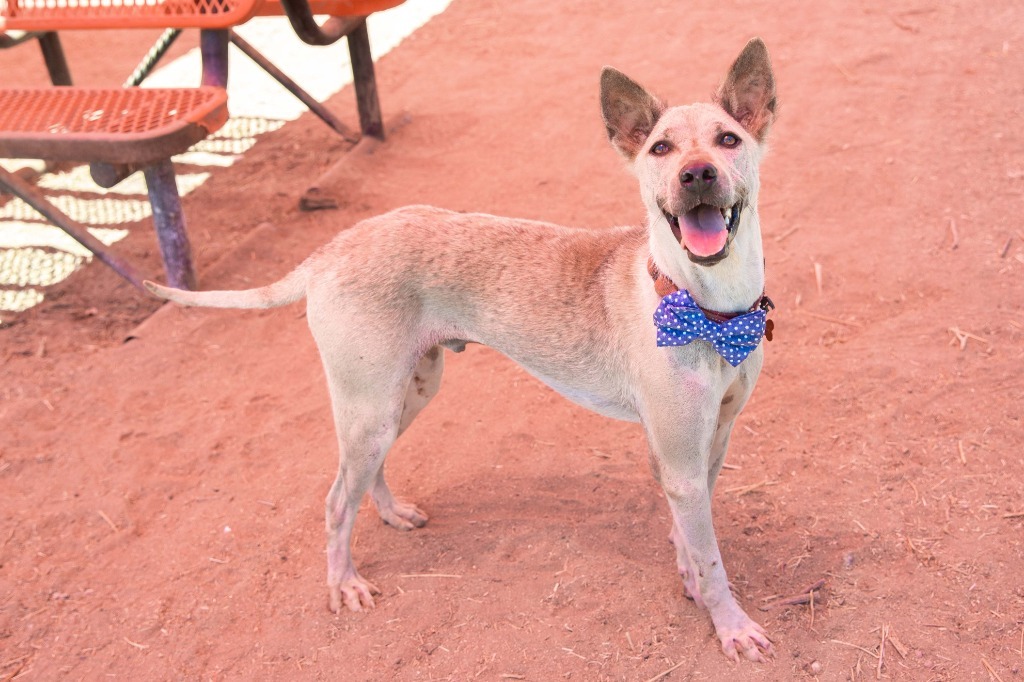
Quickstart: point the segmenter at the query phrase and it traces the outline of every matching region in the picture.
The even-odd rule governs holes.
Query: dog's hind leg
[[[328,335],[320,335],[318,341],[328,381],[339,447],[339,470],[326,501],[326,525],[328,537],[328,583],[331,609],[337,613],[344,606],[353,611],[375,606],[373,596],[380,591],[359,575],[352,559],[350,541],[355,519],[362,499],[369,491],[384,521],[401,528],[412,528],[426,523],[426,515],[413,505],[395,500],[384,480],[382,469],[387,453],[397,437],[438,390],[443,362],[440,349],[433,349],[417,361],[414,357],[403,358],[383,349],[396,348],[397,344],[365,342],[350,337],[343,346]]]
[[[387,453],[397,434],[400,404],[397,400],[392,404],[372,403],[367,396],[351,397],[351,403],[335,407],[335,421],[339,439],[340,459],[338,474],[326,499],[326,516],[328,572],[328,582],[331,610],[338,613],[343,605],[354,611],[374,606],[373,594],[379,594],[379,590],[360,576],[353,563],[350,544],[352,531],[361,501],[373,483]],[[348,405],[355,405],[357,409],[350,409]]]
[[[331,610],[337,612],[344,606],[356,612],[374,605],[373,595],[380,591],[360,576],[353,563],[350,544],[352,531],[361,502],[376,480],[387,453],[397,436],[407,388],[415,357],[401,357],[398,344],[378,333],[341,335],[336,332],[337,326],[327,326],[311,306],[308,320],[322,358],[330,395],[339,451],[339,469],[326,500],[326,513],[328,584]],[[364,319],[345,320],[347,329],[367,329]]]
[[[410,380],[405,399],[399,425],[398,437],[404,432],[419,413],[439,391],[444,362],[443,349],[435,345],[420,360]],[[383,465],[377,472],[371,495],[380,516],[385,523],[401,530],[409,530],[425,525],[428,519],[427,515],[413,504],[396,499],[385,481]]]

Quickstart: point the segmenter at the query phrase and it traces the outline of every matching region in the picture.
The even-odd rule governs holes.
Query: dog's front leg
[[[733,596],[712,525],[710,492],[706,476],[678,478],[664,470],[662,483],[672,513],[674,524],[673,535],[679,567],[686,567],[689,575],[683,575],[687,590],[697,604],[708,609],[725,654],[734,660],[741,654],[749,660],[763,662],[772,652],[771,643],[764,629],[747,615],[738,604]]]
[[[693,567],[685,539],[678,525],[673,518],[672,528],[669,538],[677,551],[677,562],[679,571],[684,583],[684,592],[688,598],[692,599],[698,607],[703,609],[707,608],[703,601],[696,582],[697,574]],[[713,495],[714,487],[723,465],[734,421],[734,417],[724,423],[720,423],[716,431],[710,452],[707,477],[707,488],[709,496]]]
[[[655,424],[647,424],[653,470],[664,490],[673,518],[672,540],[676,547],[677,561],[687,594],[700,606],[709,611],[724,652],[735,661],[742,655],[752,661],[765,661],[772,653],[771,643],[762,627],[751,619],[739,606],[732,593],[712,524],[711,502],[712,470],[719,468],[723,445],[727,442],[727,433],[721,432],[718,415],[711,412],[710,405],[718,406],[718,400],[686,400],[692,408],[686,411],[688,418],[682,419],[677,415],[666,415]]]

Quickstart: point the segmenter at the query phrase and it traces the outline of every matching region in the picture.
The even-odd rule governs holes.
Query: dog
[[[759,167],[776,110],[775,80],[765,44],[756,37],[741,51],[712,102],[670,107],[621,72],[607,66],[601,74],[600,103],[609,139],[635,172],[648,216],[644,225],[597,231],[566,228],[540,222],[411,206],[363,221],[340,234],[275,284],[243,291],[188,292],[145,282],[151,293],[183,305],[228,308],[269,308],[307,299],[307,320],[320,354],[328,383],[340,452],[340,469],[326,500],[329,599],[331,610],[372,608],[378,589],[359,574],[351,558],[350,539],[360,501],[368,491],[384,522],[405,531],[425,525],[428,516],[415,505],[395,499],[384,478],[383,463],[390,446],[438,391],[444,363],[443,348],[461,352],[467,343],[482,343],[501,352],[572,401],[608,416],[642,423],[649,442],[651,470],[663,488],[673,519],[671,534],[686,595],[709,612],[725,655],[762,662],[774,654],[766,631],[742,610],[732,593],[712,525],[711,494],[723,463],[733,425],[752,391],[762,365],[767,297],[758,211]]]

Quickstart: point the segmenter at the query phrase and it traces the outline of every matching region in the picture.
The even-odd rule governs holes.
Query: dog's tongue
[[[684,214],[679,221],[682,241],[684,246],[695,255],[705,257],[717,254],[725,247],[728,236],[727,227],[720,209],[703,204]]]

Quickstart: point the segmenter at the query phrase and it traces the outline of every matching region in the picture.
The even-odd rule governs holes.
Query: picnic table
[[[136,171],[144,172],[167,283],[175,288],[196,288],[196,275],[171,158],[217,130],[227,121],[228,46],[232,43],[274,77],[339,134],[353,143],[363,135],[383,140],[384,134],[365,19],[368,14],[400,4],[405,0],[135,0],[96,4],[87,0],[8,0],[0,4],[0,48],[11,48],[36,40],[43,52],[51,83],[31,88],[0,88],[0,157],[89,163],[93,179],[102,187],[111,187]],[[255,16],[286,15],[299,38],[312,45],[327,45],[347,36],[360,120],[360,132],[354,132],[231,29]],[[72,84],[72,74],[60,44],[59,31],[127,28],[164,28],[164,34],[122,88],[79,88]],[[134,267],[90,234],[88,229],[52,205],[31,182],[0,167],[0,188],[22,199],[58,227],[64,230],[130,283],[140,288],[143,278]],[[199,29],[202,60],[200,84],[192,88],[138,88],[140,83],[183,29]],[[318,23],[316,15],[328,15],[326,22]]]

